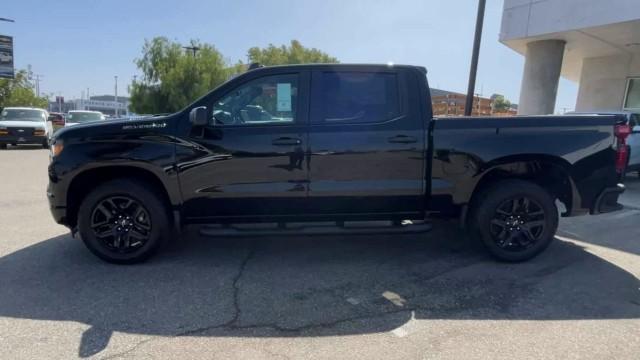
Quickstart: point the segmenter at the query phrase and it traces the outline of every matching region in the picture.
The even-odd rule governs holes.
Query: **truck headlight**
[[[64,147],[63,143],[61,140],[57,140],[53,142],[54,143],[50,146],[51,152],[51,156],[54,157],[59,155],[62,151]]]

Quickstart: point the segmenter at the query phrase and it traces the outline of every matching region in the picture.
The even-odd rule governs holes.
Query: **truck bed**
[[[465,117],[443,117],[434,119],[431,148],[433,159],[431,170],[433,203],[436,207],[463,205],[469,201],[471,193],[486,174],[502,163],[514,168],[530,161],[548,161],[567,173],[574,196],[564,215],[576,215],[592,211],[598,196],[604,188],[615,186],[618,181],[615,170],[615,146],[614,125],[624,121],[623,117],[612,115],[574,115],[568,116]]]

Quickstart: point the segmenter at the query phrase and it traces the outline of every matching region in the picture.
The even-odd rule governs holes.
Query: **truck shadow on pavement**
[[[96,355],[106,348],[113,332],[168,336],[266,337],[332,336],[388,332],[409,325],[412,319],[513,320],[635,319],[640,317],[640,283],[632,274],[588,252],[571,242],[558,240],[543,254],[530,262],[519,264],[498,263],[486,257],[484,253],[444,228],[427,235],[228,239],[220,240],[188,236],[183,244],[175,245],[147,263],[133,266],[119,266],[103,263],[92,256],[79,240],[66,236],[54,237],[0,258],[0,316],[25,319],[81,322],[90,326],[79,340],[79,357]]]

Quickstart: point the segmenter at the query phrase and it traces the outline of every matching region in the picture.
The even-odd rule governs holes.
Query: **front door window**
[[[212,120],[218,125],[267,125],[290,124],[296,121],[296,108],[298,96],[298,75],[293,74],[278,75],[268,76],[250,81],[236,88],[216,102],[213,107]]]

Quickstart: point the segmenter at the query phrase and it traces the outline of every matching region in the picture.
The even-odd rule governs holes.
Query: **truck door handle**
[[[299,145],[301,144],[301,140],[297,138],[286,137],[282,137],[272,141],[272,145],[279,146],[292,146]]]
[[[396,135],[398,136],[389,137],[388,140],[389,143],[399,143],[404,144],[415,143],[417,142],[417,138],[411,136],[403,135]]]

